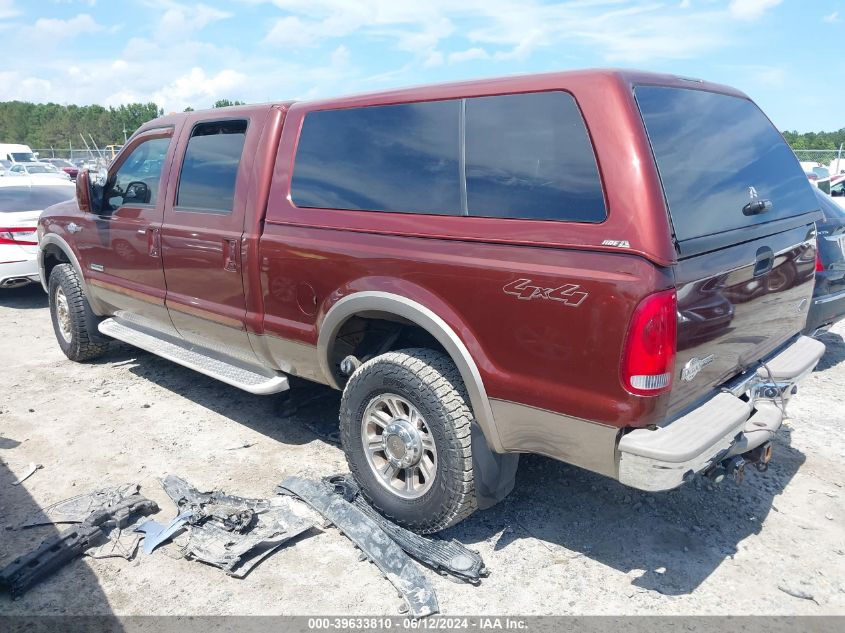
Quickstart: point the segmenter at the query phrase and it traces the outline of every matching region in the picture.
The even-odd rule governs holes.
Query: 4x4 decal
[[[518,279],[504,286],[503,291],[507,294],[515,296],[521,300],[543,299],[557,301],[571,307],[579,307],[587,297],[588,293],[581,290],[580,286],[576,284],[567,284],[554,288],[546,288],[534,285],[531,279]]]

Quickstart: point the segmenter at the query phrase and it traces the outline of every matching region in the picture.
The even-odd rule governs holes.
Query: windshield
[[[747,227],[814,211],[819,208],[812,188],[787,143],[756,105],[744,98],[699,90],[651,86],[637,86],[635,95],[651,144],[676,236],[679,241]]]
[[[13,152],[9,154],[15,162],[33,162],[36,160],[33,154],[28,152],[24,153],[24,152],[19,153]]]
[[[10,186],[0,187],[0,212],[29,211],[42,210],[54,204],[72,199],[75,194],[75,187],[69,184],[64,186],[60,185],[38,186]]]

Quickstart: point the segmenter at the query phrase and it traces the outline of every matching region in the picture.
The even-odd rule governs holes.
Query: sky
[[[210,107],[218,98],[256,102],[314,98],[453,80],[594,67],[637,68],[701,78],[738,87],[755,99],[781,130],[832,131],[845,127],[845,83],[839,79],[841,62],[845,60],[845,0],[566,0],[558,3],[539,0],[191,0],[0,0],[0,35],[6,46],[0,69],[0,101],[13,100],[114,106],[128,102],[155,102],[167,112]]]

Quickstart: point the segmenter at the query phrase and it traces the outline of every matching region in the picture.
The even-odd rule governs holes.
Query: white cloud
[[[204,4],[184,5],[171,2],[163,2],[164,11],[159,19],[155,33],[157,39],[164,40],[175,38],[186,38],[214,22],[231,18],[232,14]]]
[[[432,50],[428,55],[423,62],[423,68],[430,68],[439,66],[443,65],[444,61],[444,56],[442,52],[438,50]]]
[[[5,19],[14,17],[18,15],[19,11],[15,9],[13,0],[0,0],[0,19]]]
[[[839,11],[833,11],[832,13],[823,17],[823,21],[826,23],[835,23],[839,22]]]
[[[317,42],[317,35],[312,28],[307,27],[298,17],[292,16],[287,16],[276,21],[264,39],[264,43],[277,46],[298,48],[311,46]]]
[[[731,0],[729,7],[730,12],[737,18],[747,20],[754,20],[760,18],[766,11],[779,5],[784,0]]]
[[[104,29],[88,14],[80,14],[67,20],[42,18],[37,20],[28,30],[28,35],[37,41],[53,43],[59,40],[73,38],[81,34],[98,32]]]
[[[213,75],[208,75],[201,67],[194,67],[188,73],[178,77],[166,85],[159,91],[152,95],[152,101],[161,104],[167,104],[169,108],[181,110],[190,105],[201,103],[209,103],[237,91],[248,79],[246,75],[231,69],[225,69]]]
[[[448,59],[449,63],[457,63],[477,59],[488,59],[490,56],[488,52],[484,49],[479,47],[474,47],[472,48],[461,51],[454,52],[448,55]]]

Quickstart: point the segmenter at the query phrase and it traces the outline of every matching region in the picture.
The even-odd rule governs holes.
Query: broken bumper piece
[[[408,556],[386,533],[379,524],[357,507],[335,493],[325,484],[306,480],[298,477],[287,477],[278,488],[276,492],[295,496],[308,504],[337,527],[340,532],[350,539],[398,590],[406,602],[411,615],[418,618],[438,613],[439,607],[434,590],[427,579]]]

